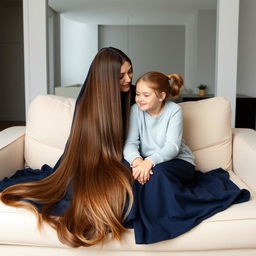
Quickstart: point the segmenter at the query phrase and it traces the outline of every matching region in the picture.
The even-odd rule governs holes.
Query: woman
[[[117,49],[110,47],[101,49],[93,60],[85,82],[77,99],[71,132],[62,157],[53,169],[45,165],[39,174],[30,169],[20,171],[13,178],[4,180],[0,186],[1,191],[6,187],[2,194],[1,201],[11,206],[25,207],[34,211],[38,218],[39,227],[43,220],[49,223],[56,231],[61,242],[73,247],[93,245],[105,239],[111,231],[113,238],[120,239],[122,233],[126,230],[122,224],[130,209],[133,201],[133,195],[131,185],[132,178],[129,169],[122,162],[122,150],[126,132],[130,106],[132,70],[132,64],[130,60],[124,53]],[[30,183],[20,184],[31,180]],[[16,183],[17,185],[9,186]]]

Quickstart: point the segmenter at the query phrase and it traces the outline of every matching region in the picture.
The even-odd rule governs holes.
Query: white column
[[[38,95],[43,94],[47,94],[47,25],[47,10],[48,0],[23,0],[23,11],[24,45],[24,55],[25,89],[26,113],[27,115],[28,108],[32,100]]]
[[[216,63],[215,86],[215,95],[225,97],[231,103],[232,113],[232,119],[231,124],[233,128],[235,125],[236,97],[237,75],[237,66],[238,44],[238,34],[239,12],[239,0],[217,0],[217,31],[216,40],[217,38],[216,47]]]
[[[197,81],[196,76],[197,78],[197,46],[198,30],[197,32],[198,24],[198,11],[196,11],[192,13],[187,17],[188,21],[186,21],[185,43],[185,82],[184,84],[187,89],[192,89],[194,92],[196,89]]]

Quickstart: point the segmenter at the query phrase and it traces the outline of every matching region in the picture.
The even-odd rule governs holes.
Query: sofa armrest
[[[255,170],[256,164],[256,131],[251,129],[237,128],[232,129],[233,133],[233,169],[236,174],[252,189],[256,192],[256,168]]]
[[[0,132],[0,179],[1,181],[4,177],[12,175],[16,170],[24,168],[24,144],[25,130],[25,126],[17,126],[15,127],[11,127],[4,130]]]

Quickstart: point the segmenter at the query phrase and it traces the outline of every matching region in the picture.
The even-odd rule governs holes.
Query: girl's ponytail
[[[173,80],[172,84],[171,85],[170,94],[172,97],[173,98],[177,98],[179,96],[181,87],[183,86],[184,81],[182,77],[178,74],[174,73],[175,74],[171,74],[167,76],[169,80]]]

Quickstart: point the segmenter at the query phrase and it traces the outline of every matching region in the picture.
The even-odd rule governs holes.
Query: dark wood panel
[[[240,128],[250,128],[255,129],[256,107],[256,98],[252,98],[248,97],[250,98],[237,98],[236,105],[236,116],[235,127]]]

